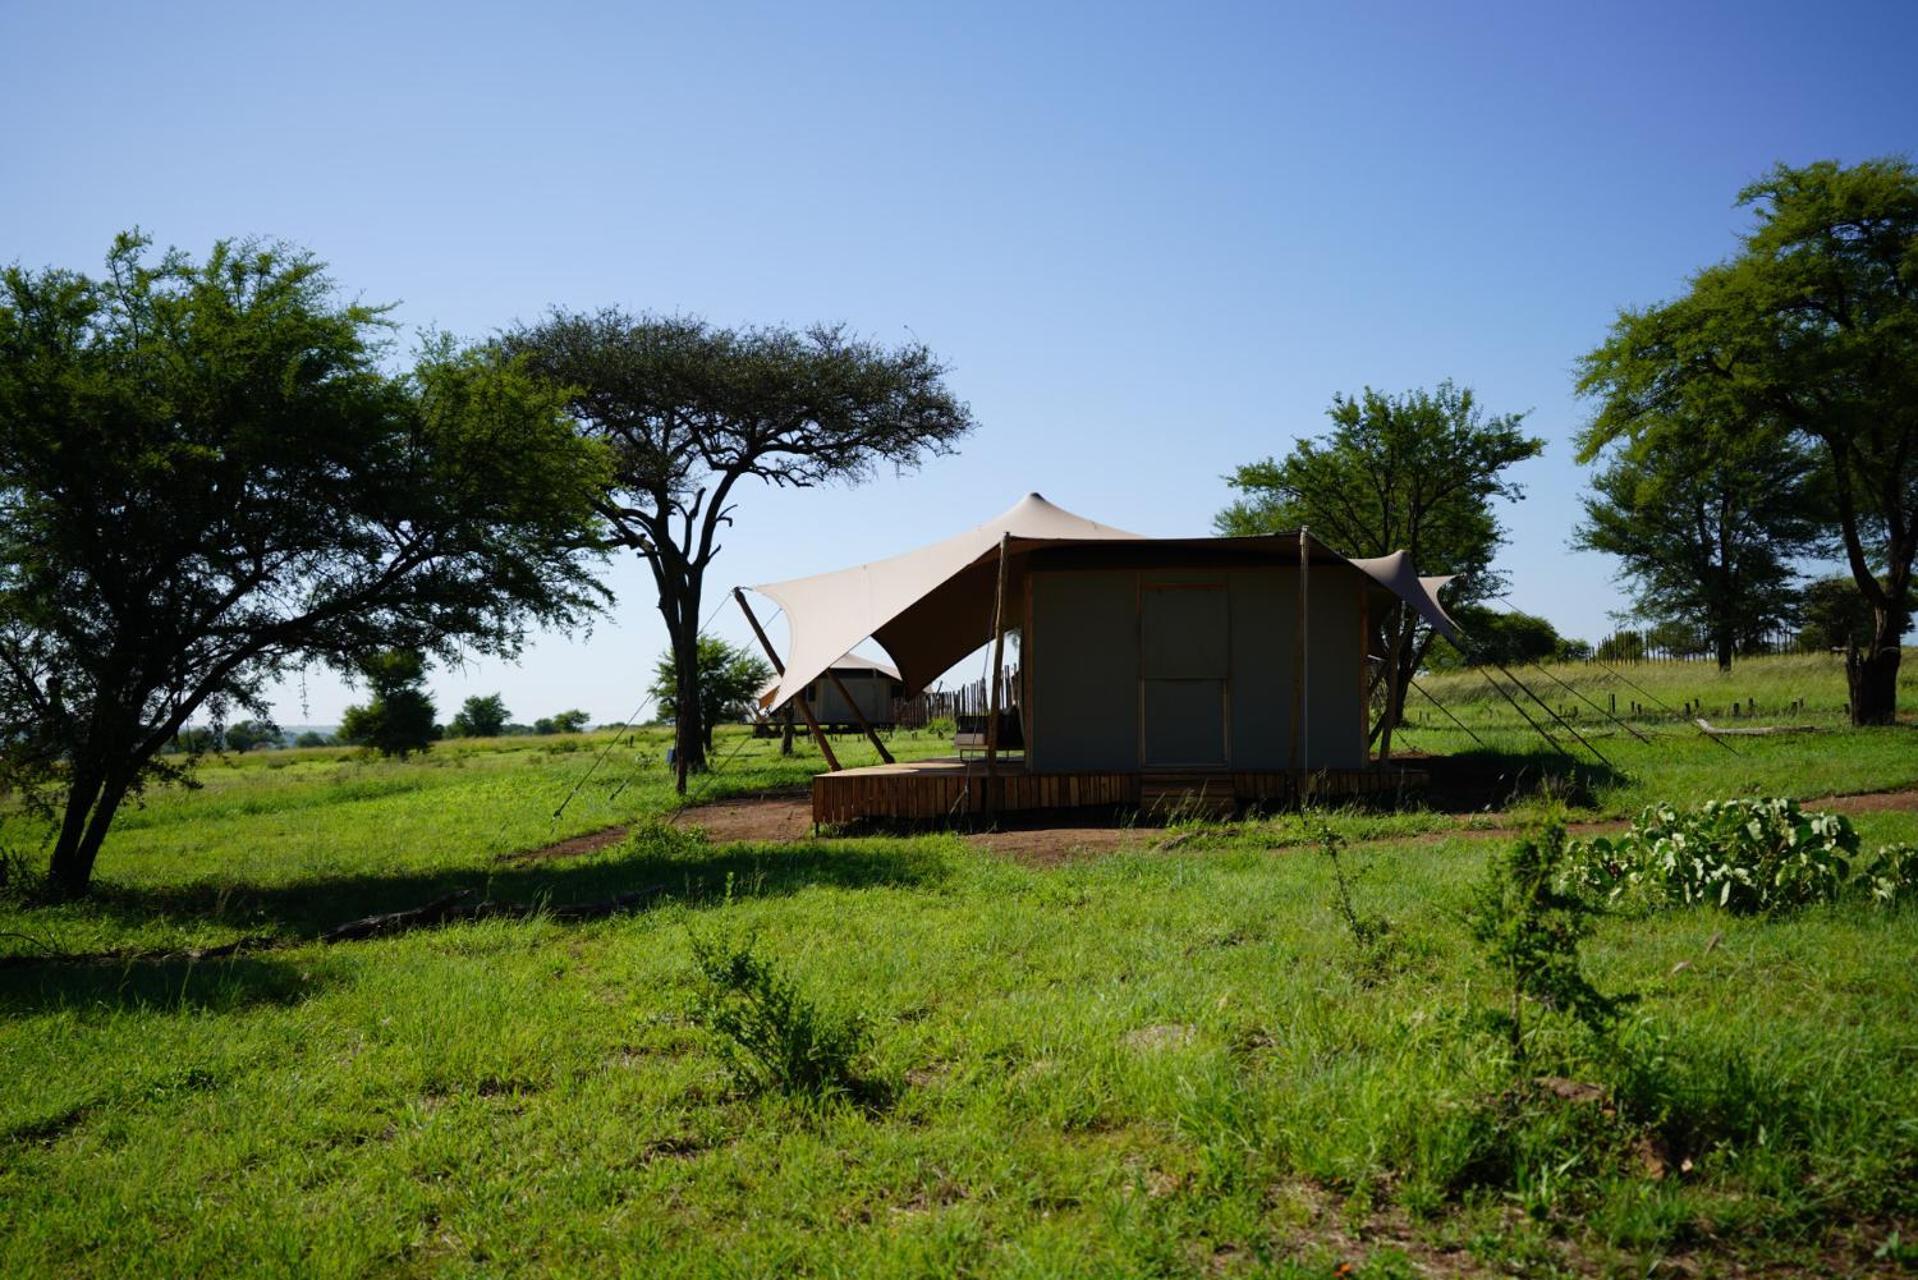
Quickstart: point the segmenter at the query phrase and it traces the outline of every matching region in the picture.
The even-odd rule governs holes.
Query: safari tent
[[[1446,635],[1457,631],[1436,597],[1446,578],[1419,578],[1403,552],[1373,560],[1348,560],[1303,532],[1253,537],[1146,538],[1072,514],[1031,493],[1002,514],[931,546],[847,569],[753,588],[783,608],[791,631],[782,674],[764,702],[773,711],[800,695],[856,645],[872,639],[895,661],[905,692],[918,692],[984,643],[999,660],[1005,635],[1016,634],[1021,655],[1016,701],[993,726],[1013,722],[1023,755],[1008,759],[991,743],[980,761],[945,760],[832,771],[814,780],[814,819],[825,822],[1093,804],[1147,805],[1171,795],[1197,795],[1219,803],[1295,800],[1309,789],[1347,795],[1400,789],[1417,779],[1406,770],[1374,766],[1368,758],[1370,620],[1380,610],[1409,606]]]
[[[894,720],[893,702],[905,692],[899,672],[887,663],[855,653],[847,653],[796,693],[779,699],[780,678],[775,677],[762,688],[759,698],[762,714],[795,698],[805,698],[820,726],[841,729],[857,728],[863,722],[878,727],[889,727]]]

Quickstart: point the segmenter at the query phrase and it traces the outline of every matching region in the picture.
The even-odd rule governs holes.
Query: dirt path
[[[1122,850],[1175,844],[1182,838],[1161,828],[1124,825],[1112,820],[1059,824],[1019,821],[1012,814],[1005,825],[991,830],[961,833],[963,841],[1030,865],[1043,866]],[[669,819],[675,826],[700,828],[715,843],[798,843],[812,838],[810,797],[804,792],[783,792],[727,799],[679,811]],[[1874,812],[1918,812],[1918,787],[1891,791],[1823,797],[1801,802],[1806,807],[1853,815]],[[1506,839],[1522,831],[1505,812],[1475,815],[1493,825],[1429,832],[1407,837],[1391,837],[1365,843],[1431,844],[1451,839]],[[628,831],[622,826],[578,836],[543,848],[507,855],[508,861],[529,862],[583,855],[616,844]],[[1610,834],[1627,828],[1626,819],[1568,823],[1568,831],[1575,836]]]

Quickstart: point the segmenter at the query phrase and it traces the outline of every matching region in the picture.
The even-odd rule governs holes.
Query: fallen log
[[[525,919],[538,916],[565,923],[604,918],[635,908],[668,891],[665,885],[653,885],[592,902],[554,906],[545,902],[471,901],[473,890],[460,890],[437,898],[419,907],[365,917],[339,925],[320,934],[319,940],[327,944],[386,936],[415,929],[466,921],[499,918]]]
[[[1714,726],[1700,717],[1693,722],[1705,733],[1716,736],[1763,736],[1812,733],[1820,731],[1820,726],[1810,725],[1782,726],[1761,726],[1734,728],[1720,727]]]
[[[367,916],[332,927],[320,934],[320,941],[328,943],[369,938],[403,931],[425,925],[442,923],[464,902],[473,896],[473,890],[463,889],[443,895],[415,908]]]

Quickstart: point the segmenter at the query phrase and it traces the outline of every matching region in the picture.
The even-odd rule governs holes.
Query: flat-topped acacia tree
[[[339,300],[318,261],[287,246],[223,242],[200,264],[175,250],[153,261],[143,237],[119,238],[100,280],[66,270],[0,273],[0,777],[54,821],[49,887],[57,897],[85,894],[101,844],[123,802],[153,780],[184,780],[189,767],[161,754],[197,711],[264,710],[273,679],[312,661],[349,669],[378,651],[515,653],[529,624],[578,625],[602,602],[589,547],[602,536],[590,499],[609,474],[605,448],[578,436],[552,392],[497,353],[430,340],[414,367],[398,376],[381,367],[391,327],[380,309]]]
[[[705,768],[706,736],[700,712],[698,645],[704,574],[720,549],[719,531],[731,522],[736,485],[746,478],[788,488],[864,480],[879,463],[906,469],[950,447],[974,425],[968,408],[946,388],[946,367],[921,343],[890,348],[850,336],[842,327],[726,329],[692,318],[637,315],[611,309],[588,313],[556,311],[543,321],[505,335],[503,347],[567,392],[569,408],[585,436],[611,444],[617,460],[614,481],[598,499],[598,511],[613,531],[613,543],[643,557],[653,574],[677,674],[675,732],[679,790],[685,791],[687,773]]]

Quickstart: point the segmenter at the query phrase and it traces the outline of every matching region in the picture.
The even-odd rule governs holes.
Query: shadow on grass
[[[1476,750],[1441,756],[1403,758],[1404,765],[1425,770],[1430,780],[1424,798],[1427,807],[1437,812],[1464,813],[1506,809],[1533,797],[1548,795],[1575,807],[1592,807],[1600,790],[1628,781],[1625,773],[1594,761],[1573,761],[1552,751],[1510,752]]]
[[[519,865],[502,863],[437,871],[319,877],[273,885],[209,880],[175,886],[125,886],[103,880],[80,909],[128,926],[146,925],[158,918],[185,923],[215,923],[291,941],[313,940],[334,926],[366,916],[414,908],[457,890],[471,890],[478,899],[559,907],[603,901],[626,893],[652,891],[655,903],[718,901],[730,881],[737,896],[784,895],[815,887],[850,889],[935,884],[948,874],[946,860],[938,852],[910,849],[866,849],[804,845],[759,852],[746,845],[715,850],[687,836],[658,840],[635,840],[590,857]]]
[[[181,958],[63,963],[0,969],[0,1013],[17,1016],[57,1009],[106,1012],[140,1009],[221,1013],[261,1005],[292,1005],[314,994],[325,984],[322,975],[303,972],[299,966],[265,956],[236,956],[198,960]]]

